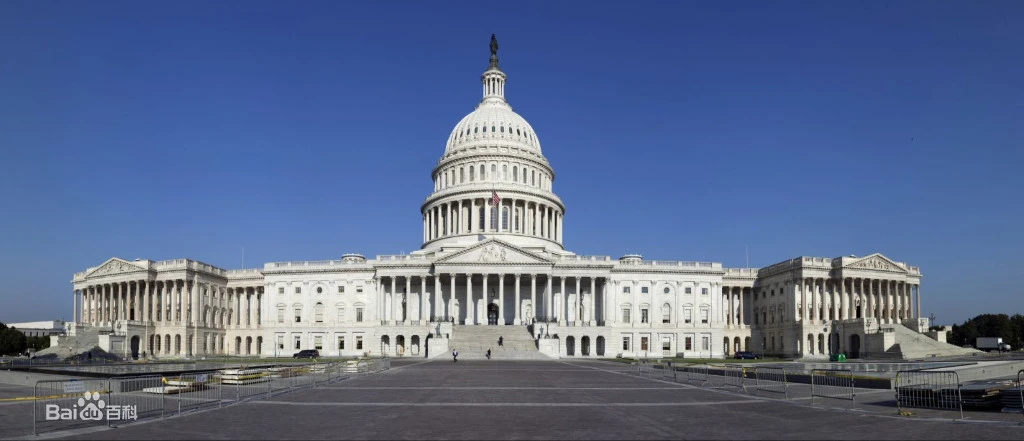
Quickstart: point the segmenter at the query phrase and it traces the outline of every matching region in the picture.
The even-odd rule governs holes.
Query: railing
[[[721,263],[715,262],[676,261],[668,261],[650,260],[646,261],[640,260],[635,261],[620,261],[619,265],[628,266],[657,266],[678,267],[721,268]]]
[[[84,427],[103,426],[115,426],[143,419],[163,418],[183,413],[221,407],[239,403],[249,399],[266,398],[293,390],[305,389],[344,380],[356,376],[377,373],[390,369],[390,358],[377,359],[347,360],[324,363],[277,365],[268,365],[186,373],[172,377],[153,375],[99,379],[49,380],[37,382],[34,388],[33,409],[33,434]]]
[[[376,258],[377,261],[399,261],[422,260],[426,260],[426,255],[399,254],[401,255],[377,255]]]
[[[811,375],[811,403],[813,406],[815,397],[831,399],[846,400],[850,401],[855,409],[856,406],[856,399],[855,382],[852,370],[848,369],[813,369]]]
[[[725,268],[726,276],[738,276],[757,277],[759,269],[754,268]]]
[[[1016,383],[1019,396],[1020,400],[1021,412],[1024,416],[1024,370],[1019,370],[1017,376],[1017,383]]]
[[[564,261],[587,261],[606,262],[611,261],[610,256],[605,256],[593,255],[589,256],[583,255],[570,255],[566,256],[562,256],[557,260]]]
[[[954,371],[898,371],[895,380],[895,387],[897,406],[900,414],[905,414],[904,407],[932,408],[950,410],[959,410],[961,419],[963,419],[963,403],[958,373]]]
[[[743,365],[735,364],[728,364],[724,365],[709,365],[709,371],[713,370],[717,374],[709,379],[712,388],[721,388],[734,387],[746,391],[744,379],[746,373],[746,369]],[[717,375],[719,372],[722,375]]]
[[[341,265],[349,265],[356,264],[353,262],[345,262],[341,260],[322,260],[318,261],[308,261],[270,262],[265,264],[265,268],[278,268],[301,267],[332,266]]]

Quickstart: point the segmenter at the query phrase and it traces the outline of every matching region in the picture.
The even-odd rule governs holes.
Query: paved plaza
[[[859,390],[858,410],[850,410],[848,403],[810,405],[806,385],[791,385],[788,400],[778,394],[733,388],[715,389],[635,374],[635,369],[623,364],[597,361],[453,361],[447,360],[396,362],[390,371],[203,412],[135,423],[117,428],[84,429],[71,433],[51,433],[36,437],[31,434],[31,403],[0,402],[0,421],[3,437],[90,439],[642,439],[1024,439],[1024,416],[977,411],[964,420],[956,421],[960,412],[916,410],[914,416],[898,417],[890,390]],[[27,391],[13,386],[0,389],[1,395],[10,396]]]

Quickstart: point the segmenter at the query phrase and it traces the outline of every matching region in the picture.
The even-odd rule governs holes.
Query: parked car
[[[734,359],[756,359],[758,358],[754,353],[747,351],[739,351],[734,354]]]
[[[293,358],[297,359],[302,358],[317,358],[320,356],[319,351],[314,349],[315,350],[301,350],[300,352],[293,354]]]

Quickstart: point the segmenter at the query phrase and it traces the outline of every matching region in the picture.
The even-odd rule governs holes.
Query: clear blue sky
[[[565,245],[578,254],[640,254],[649,259],[718,261],[729,267],[744,266],[744,248],[757,268],[800,255],[831,257],[878,252],[923,269],[924,314],[934,313],[939,323],[960,322],[982,312],[1024,313],[1021,286],[1024,138],[1024,1],[718,2],[413,2],[398,4],[346,1],[261,2],[7,1],[0,7],[0,322],[71,318],[72,274],[114,257],[160,260],[185,257],[228,268],[250,267],[272,261],[334,259],[349,251],[371,256],[413,251],[421,245],[420,203],[431,191],[430,173],[454,125],[479,102],[490,34],[497,33],[510,104],[532,124],[556,173],[554,189],[566,203]]]

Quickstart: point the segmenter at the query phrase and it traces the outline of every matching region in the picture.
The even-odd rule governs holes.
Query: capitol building
[[[651,261],[634,254],[617,257],[574,254],[563,242],[563,229],[573,227],[570,212],[556,193],[555,165],[546,160],[540,137],[506,100],[506,74],[499,68],[496,40],[492,39],[490,63],[481,76],[482,98],[472,111],[456,123],[430,173],[433,184],[419,208],[422,216],[422,247],[411,254],[367,256],[343,253],[339,260],[270,262],[260,268],[225,269],[187,258],[163,261],[111,259],[73,275],[74,319],[66,335],[53,338],[57,346],[92,345],[127,357],[170,358],[219,355],[288,356],[303,349],[318,349],[323,356],[436,357],[458,350],[464,355],[492,348],[497,358],[662,357],[729,357],[736,351],[820,360],[841,352],[851,358],[892,354],[899,340],[927,333],[927,320],[921,319],[920,269],[876,253],[866,256],[796,257],[762,268],[725,268],[719,262]]]

